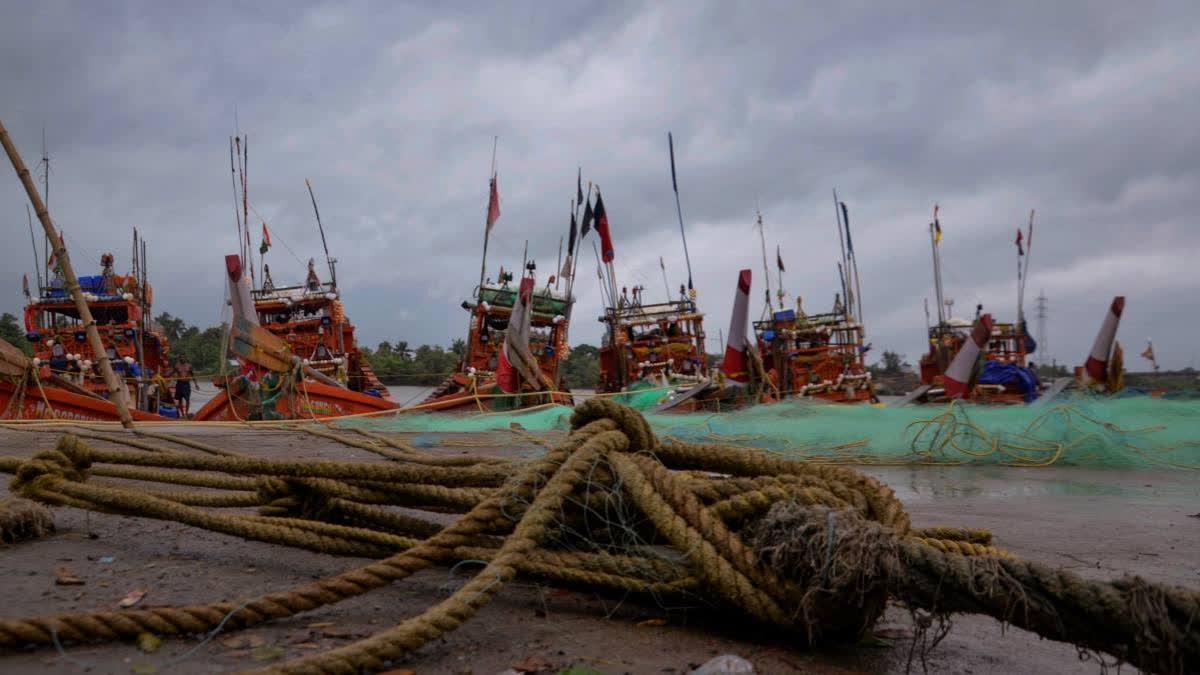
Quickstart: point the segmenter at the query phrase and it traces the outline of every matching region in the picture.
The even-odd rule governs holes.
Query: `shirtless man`
[[[195,382],[193,369],[185,355],[180,355],[171,374],[175,380],[175,402],[180,415],[181,419],[187,419],[190,402],[191,386]]]

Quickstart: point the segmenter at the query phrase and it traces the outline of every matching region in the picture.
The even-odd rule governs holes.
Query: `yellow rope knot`
[[[59,442],[55,449],[39,452],[17,469],[15,477],[10,484],[10,491],[30,497],[38,497],[46,501],[42,488],[62,480],[77,482],[86,482],[92,462],[91,449],[73,434],[66,434]],[[61,503],[59,500],[51,503]]]
[[[653,450],[659,447],[659,442],[644,417],[635,410],[608,399],[593,398],[576,407],[571,418],[571,432],[577,431],[591,422],[601,419],[611,419],[629,440],[630,451]]]

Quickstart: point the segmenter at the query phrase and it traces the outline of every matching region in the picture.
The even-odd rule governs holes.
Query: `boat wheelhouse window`
[[[508,326],[509,321],[508,317],[500,316],[489,316],[487,319],[487,325],[494,330],[505,330]]]

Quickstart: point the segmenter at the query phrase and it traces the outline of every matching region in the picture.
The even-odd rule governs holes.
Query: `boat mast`
[[[686,240],[686,235],[683,222],[676,173],[672,133],[668,132],[669,147],[672,181],[677,208],[677,213],[678,217],[688,273],[688,280],[687,285],[689,293],[694,298],[695,293],[693,284],[692,273]]]
[[[1025,320],[1023,310],[1023,302],[1025,287],[1028,276],[1028,270],[1032,247],[1032,233],[1035,210],[1031,209],[1023,259],[1020,254],[1018,258],[1018,331],[1022,330],[1025,324]]]
[[[482,257],[480,278],[477,295],[482,298],[482,292],[485,279],[486,265],[486,260],[491,227],[490,224],[486,224],[490,217],[485,214],[485,234]],[[494,136],[494,140],[490,174],[489,201],[487,212],[490,214],[491,197],[491,191],[495,189],[496,171],[496,157],[498,142],[498,136]]]
[[[27,211],[27,218],[31,241],[35,265],[35,273],[39,298],[41,295],[41,290],[43,286],[41,267],[36,247],[36,240],[32,224],[32,214],[29,205],[26,203]]]
[[[239,247],[239,259],[243,267],[246,265],[245,257],[243,227],[241,213],[238,207],[238,186],[237,171],[234,158],[235,146],[235,137],[230,137],[230,152],[231,182],[233,189],[235,220],[237,232],[237,239]]]
[[[759,231],[765,282],[764,292],[765,294],[765,304],[762,318],[767,319],[770,317],[771,309],[771,296],[769,280],[769,271],[765,249],[765,240],[764,227],[761,212],[756,209],[757,214],[756,227]]]
[[[134,424],[128,408],[128,391],[116,377],[99,334],[97,327],[67,254],[63,239],[54,226],[46,206],[39,194],[28,169],[21,158],[4,125],[0,121],[0,143],[4,148],[36,211],[47,237],[53,241],[55,255],[66,280],[66,288],[73,296],[80,318],[84,324],[90,346],[97,358],[108,388],[112,393],[114,403],[123,426],[130,429]]]
[[[836,191],[834,188],[832,192],[835,209],[835,220],[838,232],[839,245],[841,254],[840,262],[838,266],[841,283],[843,290],[843,303],[844,313],[848,318],[851,314],[850,299],[849,294],[852,288],[848,277],[849,273],[849,264],[847,258],[846,243],[842,223],[842,216]]]
[[[337,261],[330,255],[327,244],[314,193],[309,180],[306,177],[305,181],[313,207],[327,262],[330,273],[332,288],[336,291],[338,287],[336,277],[335,265]]]
[[[143,399],[144,389],[142,385],[145,372],[145,358],[144,347],[146,306],[142,282],[145,274],[144,267],[144,258],[145,244],[140,240],[136,226],[133,230],[132,263],[132,276],[139,287],[134,289],[137,304],[141,310],[138,321],[134,323],[136,357],[139,369],[136,404],[139,409],[143,409]]]
[[[938,315],[938,326],[940,327],[947,321],[944,309],[944,303],[940,261],[940,223],[938,219],[939,206],[935,205],[934,212],[934,220],[929,224],[933,267]]]

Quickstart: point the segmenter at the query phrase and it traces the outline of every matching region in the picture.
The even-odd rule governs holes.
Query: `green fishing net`
[[[648,413],[662,392],[628,393],[621,402],[641,410],[660,439],[742,445],[775,451],[794,458],[861,464],[979,464],[1030,466],[1059,465],[1142,468],[1200,469],[1200,399],[1168,399],[1145,396],[1103,397],[1079,393],[1029,405],[991,406],[957,403],[940,405],[896,407],[834,404],[796,399],[726,412]],[[332,422],[335,427],[423,434],[470,432],[567,431],[572,409],[565,406],[548,406],[517,412],[461,414],[409,412],[382,417],[345,418]]]

